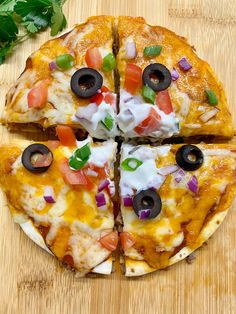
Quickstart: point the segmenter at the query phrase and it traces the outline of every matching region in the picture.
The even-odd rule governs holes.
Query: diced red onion
[[[176,172],[175,176],[175,180],[177,183],[181,182],[184,176],[185,176],[185,172],[181,169],[177,172]]]
[[[201,121],[206,122],[215,116],[220,110],[217,108],[213,108],[213,109],[202,114],[199,118]]]
[[[186,71],[190,70],[192,67],[192,66],[187,60],[184,56],[178,63],[179,66],[181,70]]]
[[[179,74],[175,68],[174,67],[171,73],[172,81],[176,81],[179,77]]]
[[[58,68],[55,61],[51,61],[49,64],[49,67],[51,71],[53,71],[57,69],[58,69]]]
[[[151,212],[151,210],[149,209],[142,209],[144,210],[140,210],[139,213],[139,219],[142,220],[146,219],[150,216]]]
[[[102,207],[102,206],[106,205],[106,201],[104,193],[99,193],[95,195],[96,203],[98,207]]]
[[[197,193],[198,189],[198,181],[196,176],[194,174],[191,179],[188,181],[187,185],[190,191],[194,192],[192,193]]]
[[[123,202],[124,206],[128,207],[132,207],[133,205],[133,200],[131,196],[126,196],[124,197],[123,198]]]
[[[164,176],[166,176],[177,171],[180,168],[176,165],[169,165],[169,166],[158,168],[157,169],[158,173]]]
[[[110,181],[110,183],[108,187],[110,194],[112,197],[115,195],[115,185],[113,181]]]
[[[90,121],[91,121],[92,116],[97,112],[98,108],[98,107],[95,103],[91,103],[87,106],[85,106],[79,107],[77,111],[76,112],[75,116],[79,119],[86,119]]]
[[[103,180],[99,183],[98,188],[98,192],[100,192],[104,189],[109,186],[110,182],[108,179],[104,179],[106,180]]]
[[[44,189],[44,198],[47,203],[53,203],[57,202],[55,200],[54,191],[52,186],[46,186]]]
[[[135,58],[137,53],[136,50],[136,46],[135,42],[127,42],[126,45],[126,57],[127,59],[131,59]]]
[[[86,170],[86,174],[93,177],[97,177],[98,175],[98,173],[93,170],[89,168]]]

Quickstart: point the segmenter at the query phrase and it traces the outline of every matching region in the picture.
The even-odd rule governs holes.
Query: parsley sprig
[[[10,54],[15,46],[34,34],[46,29],[47,27],[51,27],[51,36],[57,35],[66,25],[66,19],[63,13],[62,8],[66,0],[0,0],[0,65],[5,61],[6,56]]]

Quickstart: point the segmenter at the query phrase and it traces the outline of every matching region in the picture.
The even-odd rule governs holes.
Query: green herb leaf
[[[16,0],[0,0],[0,14],[4,12],[5,13],[10,13],[14,11],[14,7],[16,3]]]
[[[1,27],[0,28],[0,43],[9,42],[10,42],[16,39],[17,37],[18,32],[18,28],[11,15],[9,14],[2,14],[4,15],[0,15],[0,23]]]
[[[51,19],[51,36],[55,36],[56,35],[64,28],[65,28],[66,24],[66,20],[64,15],[62,11],[61,3],[60,1],[52,0],[53,11],[54,11],[52,16]]]

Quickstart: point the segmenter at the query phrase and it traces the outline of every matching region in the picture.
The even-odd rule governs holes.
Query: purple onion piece
[[[144,210],[140,210],[138,214],[140,220],[144,220],[148,218],[150,216],[151,212],[151,210],[149,209],[142,209]]]
[[[177,183],[181,182],[184,176],[185,176],[185,172],[181,169],[179,171],[175,173],[175,180]]]
[[[187,60],[184,56],[178,63],[179,66],[181,70],[186,71],[190,70],[192,67],[192,66]]]
[[[160,167],[162,168],[157,168],[158,173],[164,176],[166,176],[177,171],[180,168],[176,165],[168,165],[170,166]]]
[[[133,200],[131,196],[126,196],[124,197],[123,198],[123,202],[124,206],[128,207],[132,207],[133,205]]]
[[[176,81],[179,77],[179,74],[175,68],[174,67],[171,73],[172,81]]]
[[[54,203],[56,202],[55,199],[53,187],[49,186],[46,186],[44,190],[44,198],[47,203]]]
[[[104,193],[99,193],[95,195],[96,203],[98,207],[102,207],[102,206],[106,205],[106,201]]]
[[[103,180],[99,183],[98,188],[98,192],[100,192],[104,189],[109,186],[110,182],[108,179],[104,179],[106,180]]]
[[[58,69],[58,68],[55,61],[51,61],[49,64],[49,67],[51,71],[53,71],[57,69]]]
[[[196,176],[194,174],[191,179],[188,181],[187,185],[190,191],[191,191],[196,194],[198,190],[198,181]]]

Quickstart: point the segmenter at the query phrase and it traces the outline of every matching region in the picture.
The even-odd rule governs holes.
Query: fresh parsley
[[[0,0],[0,65],[3,63],[7,55],[9,55],[15,46],[27,38],[32,34],[34,34],[46,29],[47,27],[51,27],[51,36],[55,36],[66,27],[66,19],[63,13],[62,8],[66,0]]]

